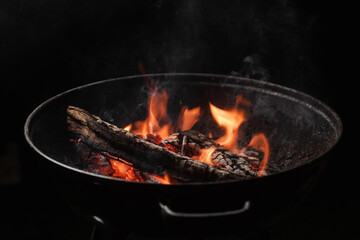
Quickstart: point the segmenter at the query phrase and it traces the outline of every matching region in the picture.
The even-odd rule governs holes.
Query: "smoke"
[[[293,1],[280,0],[274,1],[216,1],[187,0],[183,1],[157,1],[151,30],[144,34],[137,57],[139,61],[143,61],[148,73],[171,72],[193,72],[227,74],[231,72],[235,75],[269,81],[271,76],[271,82],[287,85],[291,87],[299,87],[302,91],[303,82],[312,82],[318,79],[318,68],[317,63],[319,53],[317,35],[319,28],[318,14],[310,4]]]
[[[259,56],[255,54],[254,55],[250,55],[246,57],[243,61],[242,69],[238,72],[234,71],[231,72],[232,75],[239,76],[247,78],[255,79],[265,81],[269,81],[270,78],[269,71],[262,66],[262,62],[260,56]]]
[[[152,73],[157,72],[177,72],[190,71],[197,68],[201,63],[199,60],[203,52],[200,39],[202,28],[201,1],[194,1],[186,0],[184,1],[169,2],[165,1],[159,1],[157,6],[158,16],[156,20],[160,24],[159,29],[155,38],[149,40],[149,42],[145,43],[145,48],[147,52],[146,59],[142,59],[147,62],[147,70]]]

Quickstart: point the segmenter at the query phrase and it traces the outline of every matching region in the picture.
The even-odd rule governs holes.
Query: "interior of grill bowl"
[[[330,149],[336,142],[341,132],[341,124],[332,110],[313,98],[293,90],[274,85],[253,80],[229,77],[206,75],[167,74],[151,76],[159,88],[165,89],[169,93],[168,108],[168,113],[175,124],[180,112],[181,106],[185,105],[191,108],[201,106],[201,118],[193,127],[206,135],[211,130],[214,138],[219,137],[225,132],[217,126],[211,116],[209,108],[209,102],[222,109],[230,109],[235,105],[236,97],[241,94],[245,99],[251,102],[251,107],[245,107],[247,121],[240,126],[238,146],[245,146],[255,134],[262,132],[266,135],[270,145],[270,157],[267,169],[269,174],[294,168],[315,159]],[[28,127],[28,134],[29,138],[37,149],[51,160],[72,166],[76,166],[74,159],[75,153],[69,142],[69,134],[66,129],[66,109],[68,105],[78,106],[122,128],[132,122],[145,119],[147,115],[147,104],[149,93],[147,82],[150,78],[139,76],[105,81],[77,88],[56,96],[43,104],[32,114]]]

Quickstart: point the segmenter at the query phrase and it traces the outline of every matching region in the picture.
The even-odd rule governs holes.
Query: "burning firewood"
[[[238,173],[212,165],[195,160],[189,157],[174,152],[164,147],[145,140],[138,136],[124,129],[120,128],[101,119],[97,116],[93,115],[82,109],[77,107],[69,106],[67,110],[67,116],[68,130],[81,138],[83,142],[95,151],[102,152],[106,152],[113,156],[115,156],[125,160],[132,164],[134,168],[151,173],[162,173],[166,172],[169,174],[193,181],[214,181],[256,176],[256,171],[249,171]]]
[[[247,149],[241,153],[239,155],[225,148],[208,137],[194,130],[188,130],[173,134],[167,139],[170,139],[169,143],[175,146],[181,146],[183,152],[190,157],[200,155],[204,152],[207,152],[209,160],[214,164],[222,168],[224,168],[237,174],[244,177],[249,176],[253,176],[257,175],[257,171],[253,168],[259,166],[260,162],[260,158],[261,152],[254,149]],[[184,141],[186,142],[186,146],[184,146]]]

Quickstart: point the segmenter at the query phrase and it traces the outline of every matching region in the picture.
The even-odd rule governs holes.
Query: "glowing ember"
[[[115,174],[113,174],[114,177],[118,177],[126,180],[133,181],[142,181],[142,179],[139,175],[135,174],[135,169],[132,167],[122,162],[109,158],[110,162],[112,166],[115,171]]]

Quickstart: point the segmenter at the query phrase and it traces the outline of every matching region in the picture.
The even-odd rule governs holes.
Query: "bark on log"
[[[185,137],[187,142],[187,147],[185,150],[188,156],[196,155],[200,153],[200,149],[204,149],[215,148],[214,152],[211,155],[212,161],[219,166],[235,173],[241,176],[257,176],[258,171],[253,169],[250,165],[255,165],[260,163],[260,154],[254,150],[250,151],[250,149],[245,151],[239,155],[225,148],[218,144],[208,137],[194,130],[188,130],[177,133],[171,135],[168,142],[174,146],[179,146],[184,147],[180,143],[184,142],[183,141]]]
[[[107,152],[112,155],[119,157],[133,164],[133,167],[147,172],[160,173],[166,172],[173,175],[188,179],[192,181],[213,181],[233,179],[254,176],[253,174],[245,175],[240,175],[219,167],[200,162],[189,157],[178,154],[169,150],[164,147],[156,145],[141,138],[128,131],[100,119],[100,117],[93,115],[82,109],[74,106],[69,106],[67,110],[67,116],[68,130],[79,136],[85,144],[89,145],[92,149],[103,152]]]

